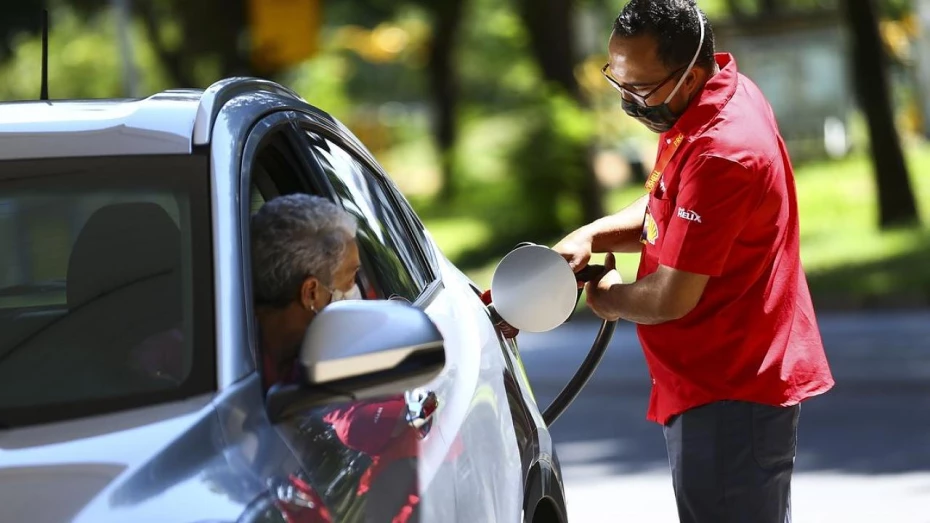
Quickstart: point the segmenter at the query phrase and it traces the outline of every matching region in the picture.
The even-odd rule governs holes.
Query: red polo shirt
[[[672,129],[660,137],[659,157],[681,135],[683,139],[664,170],[649,202],[643,230],[644,246],[637,278],[655,272],[660,264],[684,271],[711,276],[697,307],[683,318],[657,325],[638,325],[638,332],[653,383],[647,419],[664,424],[673,416],[694,407],[720,400],[742,400],[786,407],[829,390],[834,384],[827,362],[799,254],[799,228],[796,192],[792,167],[770,106],[757,86],[738,72],[735,60],[728,54],[716,55],[720,71],[712,77]]]

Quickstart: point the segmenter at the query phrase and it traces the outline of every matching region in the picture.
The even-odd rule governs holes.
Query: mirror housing
[[[407,390],[425,385],[441,372],[445,364],[444,340],[439,330],[423,310],[403,302],[392,300],[351,300],[332,303],[319,312],[307,329],[298,358],[303,382],[295,384],[276,385],[268,392],[267,405],[273,423],[302,411],[329,403],[403,394]]]

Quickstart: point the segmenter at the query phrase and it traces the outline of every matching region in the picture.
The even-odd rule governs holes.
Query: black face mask
[[[664,133],[671,129],[678,120],[680,116],[672,111],[668,104],[664,102],[658,105],[652,106],[645,106],[629,100],[621,99],[621,106],[626,114],[641,121],[651,130],[658,133]]]
[[[696,5],[695,9],[700,25],[700,37],[698,45],[693,57],[671,92],[661,104],[652,106],[646,105],[645,101],[666,82],[673,78],[677,71],[657,86],[653,91],[641,98],[639,102],[622,97],[621,106],[626,114],[640,121],[651,130],[658,133],[663,133],[669,131],[679,119],[680,115],[672,111],[668,103],[680,89],[686,78],[688,73],[692,70],[696,63],[703,45],[705,34],[704,21]],[[622,94],[625,90],[616,81],[608,78]],[[626,96],[636,96],[631,93]]]

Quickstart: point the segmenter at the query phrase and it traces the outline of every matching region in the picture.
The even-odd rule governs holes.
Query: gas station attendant
[[[647,418],[663,426],[680,521],[684,523],[738,522],[783,523],[790,520],[790,485],[796,451],[800,403],[831,389],[834,383],[825,355],[799,253],[799,221],[793,169],[770,106],[757,86],[738,72],[736,60],[728,53],[715,54],[713,30],[693,0],[631,0],[616,19],[609,43],[609,60],[602,73],[620,93],[622,110],[659,135],[658,158],[645,186],[647,194],[626,208],[572,232],[554,247],[577,271],[586,266],[593,252],[608,253],[605,265],[611,270],[586,286],[587,304],[600,318],[635,322],[653,384]],[[624,284],[614,266],[614,252],[641,254],[636,282]]]

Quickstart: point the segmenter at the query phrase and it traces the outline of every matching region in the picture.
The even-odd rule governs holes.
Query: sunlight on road
[[[877,521],[900,523],[930,523],[930,513],[927,509],[930,495],[930,473],[914,473],[894,475],[862,475],[819,473],[800,473],[793,479],[793,523],[873,523]],[[583,478],[585,471],[566,466],[567,501],[570,522],[631,521],[657,523],[678,523],[670,477],[667,471],[609,477],[594,473],[587,482]]]

